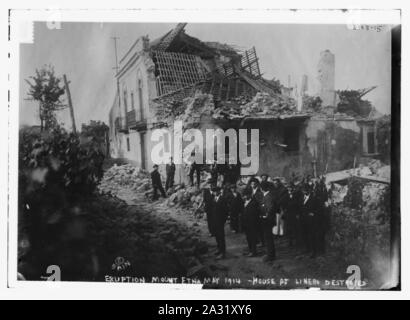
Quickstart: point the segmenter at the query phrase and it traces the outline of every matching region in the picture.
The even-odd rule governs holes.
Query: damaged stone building
[[[342,113],[337,110],[337,93],[335,89],[335,56],[329,51],[322,52],[318,68],[318,77],[321,89],[318,95],[322,105],[313,107],[304,101],[308,98],[306,94],[307,77],[303,77],[303,84],[295,94],[295,88],[285,87],[275,80],[267,80],[262,76],[255,47],[242,52],[232,46],[215,42],[204,42],[188,35],[184,30],[187,23],[181,23],[159,39],[152,41],[147,37],[138,38],[121,60],[117,75],[118,91],[109,115],[111,147],[111,155],[116,158],[123,158],[141,168],[151,170],[153,164],[150,157],[152,146],[150,135],[155,128],[168,127],[172,132],[174,120],[183,120],[184,129],[195,127],[204,130],[209,128],[260,129],[260,156],[259,171],[254,174],[266,173],[287,178],[294,174],[320,174],[352,168],[367,159],[377,157],[376,117],[375,109],[363,115]],[[186,168],[177,168],[177,181],[184,181],[186,177]],[[370,91],[364,90],[363,95]]]

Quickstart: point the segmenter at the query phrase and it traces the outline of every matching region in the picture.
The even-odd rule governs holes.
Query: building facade
[[[111,155],[116,158],[123,158],[140,168],[150,171],[154,164],[151,158],[152,144],[151,136],[154,129],[165,128],[174,135],[174,120],[184,121],[184,130],[192,127],[202,129],[260,129],[260,148],[259,170],[253,174],[267,173],[273,176],[289,177],[309,173],[318,175],[354,167],[368,157],[377,157],[377,140],[375,121],[372,117],[354,116],[338,113],[336,109],[335,73],[335,56],[329,51],[322,52],[318,69],[321,88],[319,95],[323,101],[321,110],[308,110],[283,87],[278,87],[274,80],[266,80],[261,75],[255,48],[241,53],[227,45],[213,42],[203,42],[184,33],[185,23],[181,23],[162,37],[151,42],[147,37],[141,37],[135,42],[121,60],[117,75],[118,93],[110,112]],[[179,165],[176,174],[176,183],[187,182],[188,169],[186,165]],[[307,76],[303,76],[300,87],[301,101],[307,89]],[[166,169],[162,165],[160,170],[163,174]],[[262,98],[262,104],[256,107]]]

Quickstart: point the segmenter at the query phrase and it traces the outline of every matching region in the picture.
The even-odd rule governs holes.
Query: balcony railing
[[[134,108],[134,110],[127,112],[126,118],[127,128],[129,129],[138,130],[142,130],[146,129],[147,122],[146,119],[143,119],[139,110],[135,110]]]
[[[126,118],[127,128],[130,128],[128,129],[135,127],[137,122],[136,119],[136,111],[134,110],[127,112]]]
[[[119,117],[118,116],[115,120],[115,129],[120,132],[127,132],[128,130],[125,124],[125,122],[123,118]]]

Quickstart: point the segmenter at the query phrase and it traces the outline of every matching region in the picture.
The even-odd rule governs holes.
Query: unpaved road
[[[290,249],[286,239],[276,239],[277,253],[277,260],[271,264],[262,263],[264,249],[260,248],[262,256],[254,258],[245,257],[243,253],[246,248],[245,235],[232,233],[228,225],[226,227],[227,258],[219,261],[215,259],[216,244],[214,238],[209,237],[205,219],[196,219],[189,210],[174,207],[170,208],[163,199],[153,203],[147,199],[143,194],[139,194],[126,189],[121,189],[116,196],[125,201],[127,205],[135,209],[136,213],[149,214],[156,221],[163,221],[162,228],[167,229],[167,223],[171,222],[181,230],[185,230],[207,244],[209,249],[207,253],[196,255],[195,259],[211,274],[206,288],[251,288],[256,289],[281,288],[285,289],[294,288],[302,288],[324,286],[333,290],[346,288],[345,280],[349,277],[346,273],[347,266],[340,266],[337,259],[329,254],[315,259],[302,255],[294,249]]]

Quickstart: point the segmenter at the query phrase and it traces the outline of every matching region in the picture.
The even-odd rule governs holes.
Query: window
[[[376,153],[375,146],[375,137],[374,132],[368,132],[368,139],[367,137],[368,144],[367,149],[369,154],[374,154]]]
[[[124,89],[123,96],[124,106],[126,111],[128,111],[127,95],[127,93],[126,89]]]
[[[300,146],[299,145],[299,127],[295,126],[284,127],[284,143],[286,146],[285,150],[288,152],[295,152],[299,151]]]
[[[131,139],[127,138],[127,151],[130,152],[131,151],[130,140]]]
[[[143,99],[142,82],[139,78],[138,83],[138,92],[139,106],[140,116],[141,120],[144,119],[144,112]]]
[[[131,104],[132,110],[135,110],[134,95],[133,91],[132,93],[131,91]]]
[[[146,138],[146,134],[145,132],[141,132],[140,135],[140,140],[141,146],[140,144],[141,150],[141,167],[144,171],[145,170],[147,166],[146,153],[146,143],[145,145]]]
[[[362,136],[363,142],[362,140],[363,146],[363,153],[371,155],[372,154],[376,154],[377,152],[376,130],[373,125],[364,125],[362,128]]]

